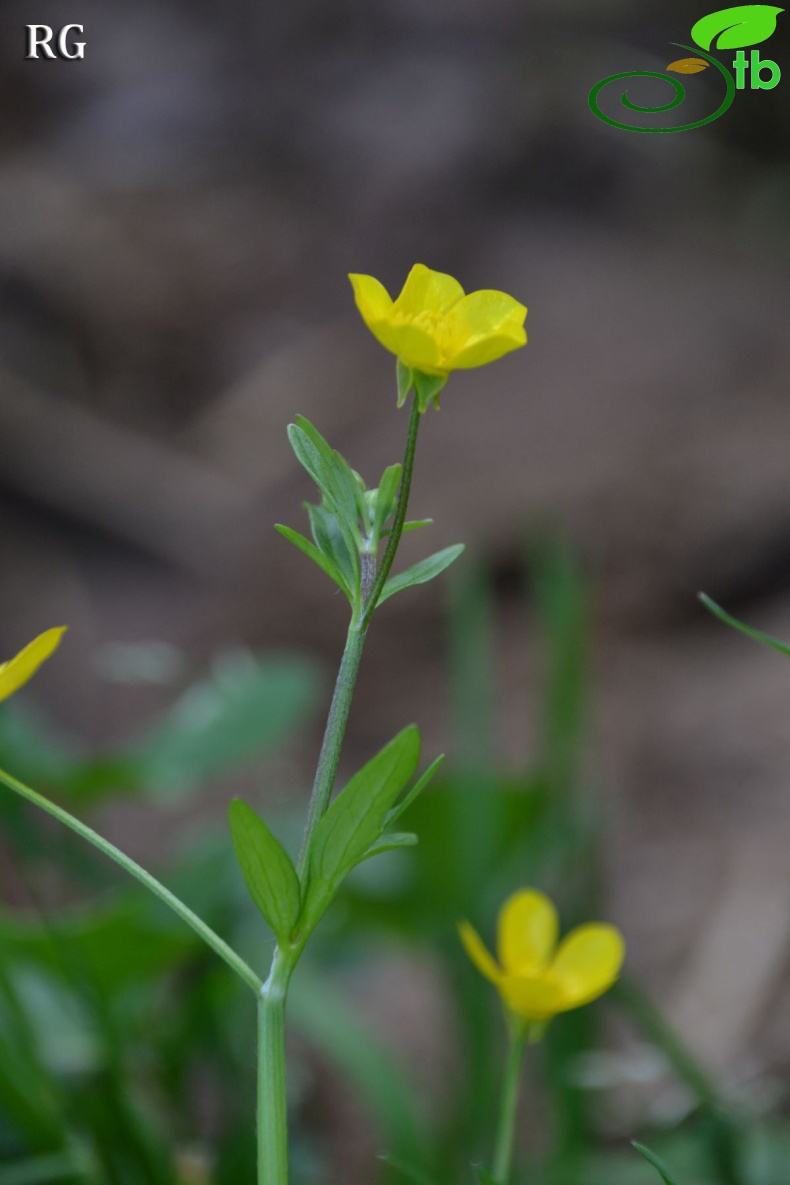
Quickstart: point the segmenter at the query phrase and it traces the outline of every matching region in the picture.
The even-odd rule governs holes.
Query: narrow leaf
[[[409,521],[405,522],[401,533],[406,533],[429,525],[433,525],[434,521],[431,517],[426,519]]]
[[[347,536],[335,514],[324,506],[305,504],[307,510],[314,539],[319,549],[341,574],[345,583],[350,590],[359,590],[360,574],[359,557],[356,547],[351,549],[347,542]]]
[[[318,459],[318,469],[324,476],[324,480],[335,507],[350,526],[356,529],[357,516],[364,513],[362,498],[362,492],[351,468],[341,454],[332,448],[310,421],[300,415],[296,417],[296,427],[307,439]]]
[[[332,562],[312,543],[305,537],[293,529],[281,524],[275,524],[275,528],[280,534],[291,542],[310,559],[328,576],[337,584],[351,601],[351,594],[344,578]]]
[[[435,773],[445,760],[445,755],[440,755],[431,764],[414,786],[407,794],[400,803],[390,810],[387,816],[385,825],[389,827],[408,809],[424,790],[432,779]]]
[[[691,32],[692,39],[704,50],[710,50],[715,40],[715,48],[722,50],[743,48],[761,43],[769,38],[775,30],[778,14],[785,10],[779,7],[758,4],[737,6],[718,11],[702,18],[693,25]]]
[[[786,656],[790,656],[790,645],[784,643],[772,636],[743,623],[726,612],[720,606],[704,593],[699,593],[699,599],[706,608],[723,622],[745,635],[766,645]]]
[[[651,1151],[643,1145],[633,1140],[632,1145],[637,1152],[651,1165],[655,1168],[665,1184],[666,1185],[678,1185],[676,1178],[671,1175],[670,1171],[664,1163]]]
[[[480,1185],[501,1185],[491,1173],[481,1165],[472,1165]]]
[[[229,810],[230,825],[236,855],[251,897],[280,942],[284,943],[289,940],[297,925],[300,911],[300,887],[297,875],[289,856],[265,823],[247,803],[237,798],[231,802]]]
[[[398,1157],[385,1153],[380,1156],[379,1159],[394,1169],[413,1185],[435,1185],[435,1181],[419,1168],[405,1161]]]
[[[378,534],[393,512],[403,467],[399,464],[387,468],[382,475],[376,496],[374,525]]]
[[[316,831],[310,854],[310,880],[304,912],[307,925],[312,928],[329,903],[343,878],[365,855],[382,834],[389,809],[413,775],[419,759],[420,735],[416,726],[407,726],[354,776],[331,804]]]
[[[452,564],[464,551],[466,545],[460,544],[446,548],[419,562],[400,574],[387,580],[377,603],[381,604],[390,597],[408,588],[428,582],[440,574]]]
[[[0,770],[0,781],[16,794],[37,806],[75,832],[119,865],[163,902],[175,913],[256,992],[260,991],[262,982],[255,972],[200,918],[154,877],[124,853],[89,827],[4,771]]]
[[[417,845],[419,841],[418,836],[414,833],[393,833],[386,833],[368,849],[361,860],[366,860],[384,852]]]

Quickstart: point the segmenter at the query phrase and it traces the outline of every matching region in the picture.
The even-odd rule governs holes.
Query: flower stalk
[[[518,1105],[519,1089],[524,1053],[528,1038],[528,1025],[524,1022],[514,1022],[510,1026],[509,1048],[504,1077],[498,1128],[495,1146],[492,1175],[496,1185],[508,1185],[512,1166],[515,1125]]]

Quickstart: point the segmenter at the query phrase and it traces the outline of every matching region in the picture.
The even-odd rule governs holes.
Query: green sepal
[[[414,385],[419,411],[423,415],[433,403],[439,411],[439,397],[441,392],[446,384],[448,376],[444,375],[431,375],[415,370],[413,374]]]
[[[632,1141],[632,1146],[651,1166],[655,1168],[665,1185],[678,1185],[676,1178],[672,1176],[669,1170],[662,1160],[658,1157],[649,1149],[636,1141]]]
[[[389,851],[417,845],[419,841],[417,834],[408,832],[400,833],[384,833],[368,850],[363,856],[360,862]]]
[[[412,388],[414,382],[412,369],[408,367],[398,357],[396,365],[396,372],[398,396],[397,405],[398,409],[403,406]]]
[[[319,550],[340,572],[350,592],[350,599],[354,605],[354,593],[358,593],[361,579],[358,550],[350,549],[347,538],[336,515],[325,507],[305,503],[314,540]]]
[[[289,856],[265,823],[249,805],[240,798],[234,798],[230,804],[229,817],[231,832],[236,856],[251,898],[280,942],[286,945],[298,924],[301,907],[301,893],[298,877]]]
[[[339,586],[353,604],[352,592],[337,567],[327,558],[326,554],[298,532],[282,524],[275,524],[275,528],[282,536],[290,541],[304,554],[309,558],[328,576]]]
[[[464,551],[466,545],[460,544],[444,549],[421,561],[394,577],[389,578],[385,583],[378,601],[379,605],[395,594],[408,588],[428,582],[446,570]]]
[[[413,775],[419,760],[420,746],[420,731],[413,725],[404,729],[358,772],[332,802],[317,828],[311,845],[309,861],[309,880],[304,911],[304,922],[309,931],[316,923],[334,896],[342,880],[380,838],[384,830],[388,812]]]
[[[425,789],[438,769],[443,763],[446,755],[439,755],[432,763],[402,800],[389,811],[385,823],[385,827],[390,827],[413,803]]]
[[[704,593],[699,593],[699,600],[710,612],[726,624],[747,636],[768,646],[786,656],[790,656],[790,646],[784,643],[775,637],[747,625],[729,614]]]

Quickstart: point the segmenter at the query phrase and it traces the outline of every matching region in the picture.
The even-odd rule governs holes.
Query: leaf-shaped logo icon
[[[713,13],[697,21],[691,31],[691,35],[696,44],[705,50],[710,50],[715,40],[717,49],[737,49],[758,44],[768,39],[775,31],[778,14],[785,9],[767,5],[758,4],[737,6]]]
[[[708,63],[703,59],[695,57],[690,57],[674,61],[667,66],[665,70],[685,74],[691,74],[696,73],[708,68]]]

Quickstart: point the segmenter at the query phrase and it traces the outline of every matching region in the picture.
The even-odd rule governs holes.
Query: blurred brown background
[[[467,288],[502,287],[530,305],[528,350],[451,380],[440,414],[425,417],[412,510],[435,518],[431,548],[463,540],[493,563],[501,595],[499,705],[502,761],[523,755],[534,646],[513,583],[526,530],[547,523],[566,533],[587,569],[595,597],[596,726],[589,760],[610,812],[611,912],[627,931],[634,968],[670,1002],[671,1013],[702,1054],[732,1075],[784,1068],[789,1055],[786,963],[790,933],[790,666],[713,622],[694,599],[701,587],[754,624],[790,639],[790,428],[788,306],[790,291],[790,77],[772,92],[743,92],[721,121],[680,136],[636,136],[604,126],[586,108],[590,85],[615,70],[663,69],[704,9],[692,4],[625,0],[296,0],[288,5],[237,0],[5,0],[0,18],[0,642],[5,656],[47,625],[69,621],[68,645],[37,683],[35,695],[90,747],[108,746],[176,694],[168,685],[128,686],[102,678],[110,644],[156,640],[181,648],[194,670],[221,644],[303,649],[323,656],[328,673],[340,649],[345,612],[319,575],[271,529],[276,520],[304,528],[300,502],[314,493],[288,449],[284,428],[297,412],[308,416],[370,481],[401,453],[406,416],[395,411],[393,366],[357,319],[345,273],[372,272],[395,293],[414,260],[457,275]],[[421,722],[430,751],[448,743],[442,590],[437,583],[386,606],[371,636],[346,756],[349,766],[409,718]],[[23,61],[25,23],[85,22],[85,61]],[[790,66],[785,16],[763,54]],[[293,759],[306,779],[319,737]],[[408,539],[408,553],[425,554],[425,534]],[[146,824],[137,819],[137,849],[146,852]]]

